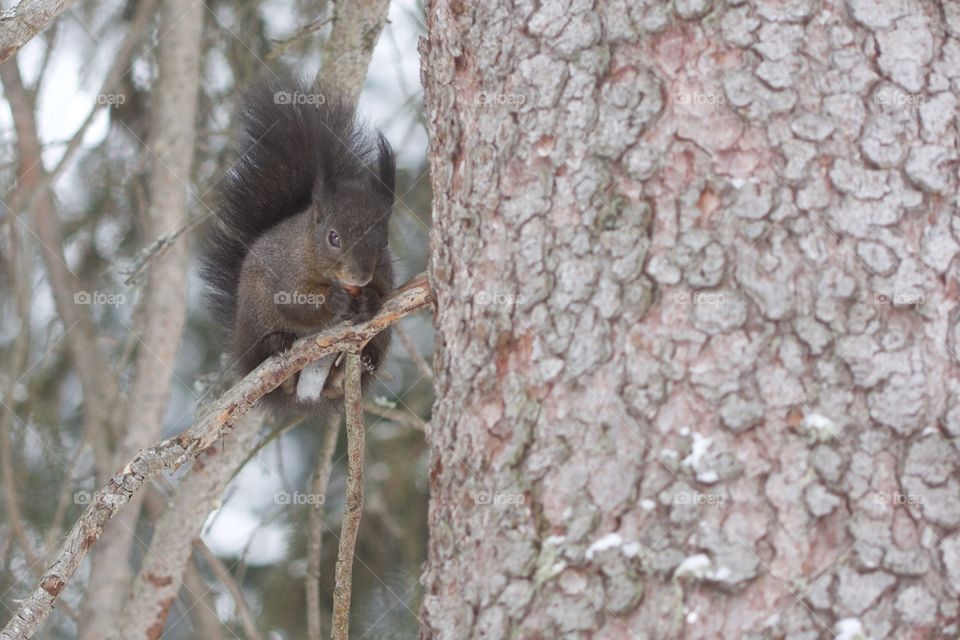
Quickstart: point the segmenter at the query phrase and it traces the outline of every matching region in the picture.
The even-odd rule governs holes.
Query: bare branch
[[[191,602],[189,613],[193,622],[194,630],[194,637],[201,638],[205,640],[225,640],[225,633],[226,629],[215,613],[213,599],[214,594],[207,584],[195,563],[188,567],[184,579],[184,589]]]
[[[11,57],[30,40],[46,28],[71,4],[72,0],[22,0],[15,7],[0,11],[0,64]]]
[[[90,504],[65,538],[54,562],[0,633],[0,640],[22,640],[30,638],[51,613],[57,598],[87,552],[97,541],[107,521],[123,508],[148,480],[162,472],[176,469],[196,458],[224,435],[264,396],[306,365],[332,353],[358,348],[378,333],[401,318],[430,304],[432,297],[426,275],[421,274],[396,291],[384,304],[380,312],[369,321],[355,326],[345,324],[313,336],[298,340],[288,352],[268,359],[218,399],[211,409],[188,431],[141,451],[110,479],[93,497]]]
[[[433,373],[425,358],[417,348],[409,334],[398,324],[393,330],[394,334],[398,337],[402,345],[418,368],[423,376],[429,380],[433,381]]]
[[[241,588],[231,574],[229,569],[200,538],[195,538],[194,547],[198,553],[211,568],[216,578],[226,586],[234,600],[237,614],[248,640],[261,640],[261,636],[257,628]]]
[[[347,430],[348,454],[348,472],[345,502],[335,575],[335,588],[333,601],[332,640],[349,640],[349,623],[352,583],[352,568],[358,531],[363,508],[363,466],[365,433],[361,397],[361,369],[360,356],[356,351],[346,355],[346,374],[344,396]]]
[[[172,606],[181,588],[183,577],[190,563],[190,546],[185,543],[199,535],[208,515],[215,507],[234,474],[248,458],[248,454],[256,447],[263,416],[261,411],[252,411],[237,422],[230,438],[222,440],[219,446],[210,447],[195,463],[193,471],[180,481],[161,516],[157,518],[149,550],[132,585],[117,619],[111,620],[111,637],[126,640],[157,637],[157,631],[162,631]]]
[[[412,411],[381,406],[371,401],[363,401],[363,407],[364,411],[412,429],[425,432],[427,423]]]
[[[175,242],[182,234],[191,230],[206,220],[208,216],[203,216],[189,221],[169,233],[160,236],[141,251],[127,271],[124,283],[129,286],[139,279],[151,261],[160,258]]]
[[[318,31],[333,20],[332,16],[327,18],[319,19],[315,20],[304,27],[291,37],[280,40],[275,40],[276,45],[274,49],[269,52],[266,57],[268,61],[273,60],[283,55],[288,48],[309,35]]]
[[[335,4],[332,30],[323,47],[323,63],[314,85],[331,84],[340,87],[356,101],[362,88],[375,45],[386,22],[389,5],[389,0],[365,0],[363,1],[339,2]]]
[[[323,509],[333,462],[341,419],[338,413],[330,418],[324,434],[319,457],[317,461],[311,486],[311,491],[314,502],[308,514],[307,568],[305,582],[308,635],[309,640],[321,640],[320,602],[319,585],[320,577],[323,527],[322,522]]]

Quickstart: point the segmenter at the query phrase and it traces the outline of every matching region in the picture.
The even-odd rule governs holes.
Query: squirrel
[[[237,113],[241,130],[238,160],[221,182],[215,220],[207,234],[199,274],[207,284],[207,300],[215,318],[228,334],[228,350],[240,375],[246,375],[270,356],[287,350],[296,339],[346,322],[359,323],[377,314],[385,297],[395,289],[392,261],[388,246],[388,224],[395,197],[395,155],[383,133],[370,131],[358,120],[352,102],[336,90],[312,89],[287,78],[259,83],[243,95]],[[266,396],[267,405],[282,413],[325,415],[342,404],[344,368],[334,353],[309,366]],[[364,388],[382,364],[390,342],[389,329],[374,337],[362,351]]]

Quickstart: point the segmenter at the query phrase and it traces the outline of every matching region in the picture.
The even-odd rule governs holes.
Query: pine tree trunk
[[[431,277],[438,305],[437,401],[428,438],[432,447],[430,538],[422,630],[423,638],[931,638],[957,635],[960,586],[960,519],[958,339],[957,93],[960,88],[960,4],[906,0],[793,0],[570,3],[436,0],[428,8],[428,36],[422,46],[435,204]]]

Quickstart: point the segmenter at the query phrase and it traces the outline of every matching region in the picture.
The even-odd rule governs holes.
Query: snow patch
[[[713,439],[703,436],[697,432],[693,432],[693,443],[691,448],[691,452],[683,461],[684,466],[695,468],[699,465],[711,446]]]
[[[835,634],[834,640],[868,640],[865,634],[861,623],[858,619],[852,618],[847,618],[841,620],[836,623],[834,628]]]
[[[595,555],[595,554],[611,548],[622,547],[623,543],[622,537],[618,534],[614,533],[610,533],[594,542],[586,551],[586,558],[591,561]]]
[[[805,416],[804,421],[804,427],[810,432],[814,434],[818,441],[830,440],[837,436],[839,432],[839,428],[833,420],[828,417],[815,413],[810,413]]]
[[[706,554],[701,553],[690,556],[684,559],[677,568],[674,575],[677,577],[690,576],[697,578],[702,578],[706,576],[712,564],[712,562]]]

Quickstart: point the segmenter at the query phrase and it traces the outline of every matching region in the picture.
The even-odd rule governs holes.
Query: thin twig
[[[185,571],[183,583],[185,595],[190,605],[189,614],[193,622],[193,637],[200,638],[204,640],[225,640],[225,633],[226,629],[215,612],[215,607],[211,591],[195,563],[191,563]],[[231,631],[231,636],[235,638]]]
[[[352,583],[352,568],[358,531],[363,508],[363,467],[365,430],[361,402],[361,362],[358,352],[349,352],[346,358],[344,400],[347,429],[348,457],[348,472],[345,502],[335,575],[335,587],[333,601],[332,640],[349,640],[349,623]]]
[[[210,567],[218,580],[224,584],[233,597],[237,614],[248,640],[261,640],[261,636],[257,628],[247,602],[241,588],[230,573],[229,569],[200,538],[196,538],[193,543],[196,551]]]
[[[321,640],[322,629],[320,613],[320,589],[322,541],[323,530],[322,517],[339,431],[341,419],[337,413],[329,420],[324,434],[319,457],[315,469],[311,485],[313,504],[308,513],[307,568],[305,586],[307,605],[308,640]]]
[[[268,61],[274,60],[284,54],[289,47],[309,35],[318,31],[333,20],[333,16],[315,20],[304,27],[291,37],[279,40],[274,40],[277,46],[267,54],[266,59]]]
[[[427,424],[422,418],[411,411],[381,406],[371,401],[364,401],[362,406],[365,411],[377,416],[418,431],[424,432]]]
[[[399,339],[403,346],[419,369],[424,378],[433,381],[433,372],[426,360],[417,348],[409,334],[399,325],[393,328],[394,333]]]
[[[160,236],[147,247],[140,251],[134,262],[127,271],[124,283],[129,286],[141,276],[151,261],[163,255],[177,239],[182,234],[193,229],[207,219],[209,214],[187,222],[168,234]]]
[[[401,318],[430,304],[432,299],[426,275],[421,274],[396,291],[384,304],[380,312],[369,321],[355,326],[343,325],[316,335],[298,340],[288,352],[268,359],[223,395],[203,417],[188,431],[141,451],[96,492],[87,508],[64,539],[55,560],[32,591],[22,600],[16,612],[0,633],[0,640],[24,640],[30,637],[49,616],[59,595],[76,570],[89,549],[95,544],[108,520],[124,507],[146,482],[163,471],[173,470],[196,458],[231,430],[236,421],[245,414],[263,397],[305,366],[329,354],[360,347],[385,328]]]

